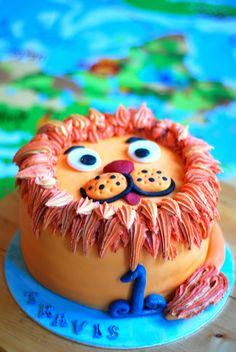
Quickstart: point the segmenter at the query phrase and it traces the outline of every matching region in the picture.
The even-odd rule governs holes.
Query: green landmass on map
[[[166,13],[170,13],[178,15],[189,15],[202,14],[219,17],[230,17],[236,15],[236,8],[228,5],[222,4],[217,3],[216,1],[212,2],[192,1],[191,0],[187,1],[160,0],[150,0],[146,1],[140,0],[123,0],[128,4],[139,8],[143,10],[148,10]]]
[[[19,88],[22,89],[30,89],[35,91],[36,92],[43,92],[48,98],[52,98],[57,96],[60,94],[60,90],[56,89],[54,86],[54,78],[51,76],[46,75],[41,72],[37,72],[37,73],[21,78],[18,80],[14,81],[14,85]]]
[[[13,191],[15,187],[15,179],[12,177],[6,177],[1,179],[0,180],[1,184],[0,191],[0,199],[4,198],[5,196]]]
[[[127,56],[119,60],[103,59],[87,68],[68,73],[62,77],[56,77],[42,72],[35,61],[25,63],[11,61],[0,64],[0,75],[1,79],[0,90],[0,103],[1,129],[9,133],[16,130],[33,135],[39,125],[46,122],[50,119],[62,119],[73,113],[86,114],[90,106],[111,106],[113,111],[122,102],[125,106],[126,98],[131,94],[139,97],[142,102],[148,96],[168,104],[172,109],[185,111],[189,114],[190,118],[199,115],[204,122],[204,113],[222,105],[230,104],[236,97],[236,91],[219,82],[205,81],[200,81],[190,73],[185,64],[185,59],[188,54],[188,48],[184,37],[180,35],[170,35],[150,41],[138,47],[131,48]],[[1,179],[0,198],[13,189],[13,178]],[[13,148],[18,148],[26,142],[24,136]],[[0,162],[7,167],[11,161],[0,157]],[[5,146],[0,142],[0,150]]]
[[[24,92],[28,95],[29,106],[23,106],[19,100],[14,107],[2,102],[0,110],[6,121],[7,129],[15,129],[15,120],[26,130],[33,133],[34,124],[30,125],[29,121],[37,120],[49,111],[53,118],[63,118],[75,110],[86,112],[93,101],[107,102],[111,99],[110,94],[112,90],[118,91],[117,97],[112,94],[112,105],[117,106],[121,101],[121,93],[125,100],[125,96],[130,93],[140,96],[145,100],[145,96],[152,96],[167,102],[174,108],[189,111],[200,112],[212,109],[217,106],[230,103],[236,96],[236,92],[232,89],[219,82],[199,81],[189,72],[184,62],[188,49],[183,36],[173,35],[151,41],[139,47],[131,48],[128,56],[120,60],[102,60],[94,65],[94,67],[87,70],[79,70],[66,75],[62,78],[54,77],[41,72],[36,66],[35,71],[7,81],[7,86],[16,89],[18,95]],[[74,95],[74,101],[65,106],[60,104],[60,98],[66,88]],[[153,76],[148,82],[145,72],[151,67]],[[47,102],[40,102],[36,99],[42,95]],[[9,127],[12,120],[13,125]],[[80,85],[75,83],[79,81]]]

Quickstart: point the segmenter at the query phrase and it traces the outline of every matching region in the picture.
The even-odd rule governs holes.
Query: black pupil
[[[142,158],[147,157],[150,153],[150,151],[148,149],[144,148],[140,148],[135,150],[135,155],[140,158]]]
[[[80,159],[80,162],[85,165],[94,165],[96,162],[96,157],[92,155],[87,154],[83,155]]]

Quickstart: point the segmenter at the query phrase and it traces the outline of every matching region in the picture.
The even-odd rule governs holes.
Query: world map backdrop
[[[190,132],[203,139],[215,147],[212,154],[220,160],[224,173],[220,174],[221,179],[229,180],[236,176],[236,2],[232,0],[185,1],[171,0],[115,0],[111,1],[51,0],[38,1],[24,0],[12,0],[7,2],[0,0],[0,193],[1,198],[14,189],[14,176],[17,169],[12,163],[12,159],[17,149],[31,138],[39,126],[51,119],[62,119],[73,113],[86,114],[90,106],[101,111],[115,112],[120,103],[127,107],[139,107],[144,101],[153,110],[157,118],[169,118],[190,126]]]

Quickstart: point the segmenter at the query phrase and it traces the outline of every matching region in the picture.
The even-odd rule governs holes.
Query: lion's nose
[[[115,172],[124,174],[124,173],[128,174],[134,171],[134,166],[133,162],[126,160],[116,160],[108,164],[104,167],[103,172],[106,173]]]

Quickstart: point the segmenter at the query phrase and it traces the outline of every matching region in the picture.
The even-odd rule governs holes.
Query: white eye
[[[156,143],[149,140],[137,140],[129,145],[128,152],[129,156],[135,161],[143,163],[146,163],[153,162],[159,159],[160,155],[160,149],[158,145]]]
[[[101,164],[101,160],[99,154],[94,151],[88,148],[82,147],[70,147],[64,154],[68,154],[67,159],[67,163],[73,168],[80,171],[87,172],[92,171],[98,168]]]

